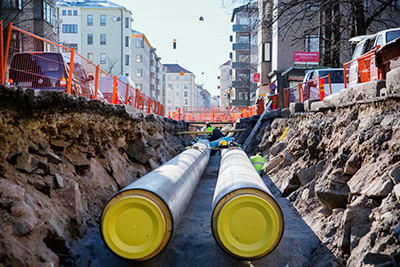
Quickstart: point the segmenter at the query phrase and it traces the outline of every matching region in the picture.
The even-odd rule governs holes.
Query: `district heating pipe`
[[[174,229],[177,225],[208,163],[210,155],[210,150],[206,148],[209,141],[200,139],[192,148],[186,150],[169,161],[126,187],[112,197],[105,206],[101,215],[101,233],[104,241],[110,250],[119,256],[130,260],[141,261],[149,259],[160,253],[170,240]]]
[[[212,214],[211,223],[213,235],[217,243],[224,251],[233,256],[240,259],[247,259],[251,260],[258,259],[268,254],[276,248],[283,234],[284,228],[284,218],[280,207],[251,163],[244,151],[239,148],[226,149],[221,150],[221,163],[219,173],[212,204]]]

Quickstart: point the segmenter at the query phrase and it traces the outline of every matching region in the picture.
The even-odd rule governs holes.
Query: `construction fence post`
[[[67,85],[67,90],[68,94],[71,94],[72,84],[73,71],[74,65],[74,58],[75,50],[76,49],[72,48],[71,52],[69,73]],[[75,92],[76,95],[79,92]]]

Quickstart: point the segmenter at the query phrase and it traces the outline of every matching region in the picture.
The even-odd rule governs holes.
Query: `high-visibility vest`
[[[261,155],[254,155],[256,156],[252,156],[251,155],[250,160],[257,171],[261,171],[266,161]]]
[[[208,126],[210,127],[207,127],[207,131],[211,131],[212,132],[213,131],[213,127],[212,126]]]

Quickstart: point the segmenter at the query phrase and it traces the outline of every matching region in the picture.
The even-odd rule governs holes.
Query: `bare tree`
[[[268,12],[275,16],[263,16],[259,23],[259,26],[267,29],[271,28],[275,22],[280,21],[280,31],[283,32],[282,38],[291,37],[292,42],[307,42],[307,38],[311,35],[318,34],[320,41],[320,51],[324,55],[322,65],[336,67],[340,66],[339,55],[344,49],[348,49],[348,38],[355,36],[362,35],[382,29],[399,26],[400,24],[400,2],[391,0],[290,0],[278,1],[277,5],[270,0],[262,0],[271,10],[262,12]],[[247,0],[222,0],[222,3],[225,8],[231,8],[238,5],[244,5],[255,1]],[[292,33],[296,34],[292,36],[286,36]]]

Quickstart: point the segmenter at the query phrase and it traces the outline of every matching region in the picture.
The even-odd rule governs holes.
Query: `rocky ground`
[[[190,139],[176,134],[188,128],[185,124],[120,106],[107,105],[97,100],[89,101],[83,98],[54,92],[36,92],[28,90],[0,87],[0,229],[0,266],[71,266],[71,247],[76,240],[82,237],[90,230],[98,227],[100,213],[107,200],[115,193],[153,169],[167,161],[182,151]]]
[[[322,262],[322,266],[400,266],[400,210],[398,185],[400,181],[400,104],[397,99],[387,99],[381,101],[352,105],[316,113],[297,113],[288,118],[266,119],[252,145],[259,143],[257,148],[249,147],[250,155],[259,149],[267,160],[264,170],[281,192],[281,196],[288,199],[322,242],[322,246],[314,251],[309,260],[310,267]],[[256,122],[255,118],[243,121],[240,127],[250,129]],[[239,141],[248,135],[248,131],[236,137]],[[279,141],[286,127],[290,129],[285,137]],[[329,249],[330,255],[323,251]]]

